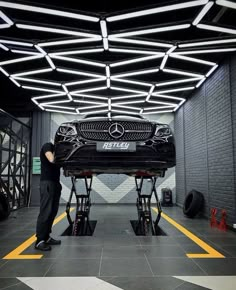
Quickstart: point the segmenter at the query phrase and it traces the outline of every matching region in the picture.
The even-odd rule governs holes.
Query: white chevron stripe
[[[95,277],[17,277],[18,281],[19,280],[28,286],[32,289],[37,290],[49,290],[53,289],[62,290],[68,289],[69,290],[95,290],[93,289],[100,290],[122,290],[122,288],[120,288],[100,279]]]
[[[135,187],[134,177],[126,177],[128,178],[117,187],[113,190],[112,190],[108,187],[101,181],[97,178],[94,178],[92,188],[104,199],[109,203],[116,203],[120,200]]]

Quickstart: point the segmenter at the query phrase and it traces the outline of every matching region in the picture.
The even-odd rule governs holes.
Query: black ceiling
[[[63,111],[81,114],[101,110],[119,110],[136,113],[156,113],[164,111],[175,111],[208,76],[226,56],[236,51],[236,6],[235,1],[209,1],[205,0],[181,1],[130,0],[126,1],[97,1],[93,0],[79,1],[43,0],[39,1],[0,1],[0,52],[0,67],[1,103],[0,107],[10,112],[19,114],[41,109]],[[59,12],[68,12],[78,15],[94,17],[95,21],[77,19],[73,16],[58,16]],[[104,22],[107,29],[109,50],[104,47],[106,38],[102,33],[100,22]],[[54,9],[55,13],[40,12],[37,7]],[[11,63],[10,61],[35,56],[35,59]],[[121,20],[111,17],[128,14],[130,15]],[[138,11],[142,13],[138,16],[133,13]],[[25,42],[32,45],[25,45],[20,42]],[[43,69],[43,73],[34,72]],[[144,10],[150,11],[146,16]],[[198,20],[202,11],[203,17]],[[67,41],[62,45],[59,41]],[[101,39],[94,40],[98,35]],[[84,38],[86,42],[79,42]],[[55,44],[46,45],[50,42]]]

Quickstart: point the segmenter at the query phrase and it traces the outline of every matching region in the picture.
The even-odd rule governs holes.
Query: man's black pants
[[[37,222],[36,231],[37,242],[44,240],[45,241],[49,238],[51,231],[52,226],[54,219],[56,216],[58,211],[61,192],[62,187],[60,183],[58,182],[50,181],[46,181],[46,180],[40,182],[40,211]]]

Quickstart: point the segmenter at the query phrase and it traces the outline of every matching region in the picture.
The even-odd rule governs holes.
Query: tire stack
[[[183,212],[187,217],[192,218],[193,218],[199,213],[203,206],[204,198],[202,193],[195,190],[191,190],[187,195],[185,198],[183,209]]]

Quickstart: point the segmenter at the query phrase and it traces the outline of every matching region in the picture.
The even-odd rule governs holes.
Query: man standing
[[[51,250],[51,245],[57,245],[61,244],[61,240],[56,240],[50,237],[51,230],[54,219],[56,216],[58,211],[61,192],[62,187],[60,183],[60,167],[54,163],[54,145],[51,143],[46,143],[42,146],[40,154],[41,166],[40,189],[40,211],[37,222],[36,230],[36,234],[37,240],[35,244],[35,248],[42,251],[47,251]]]

